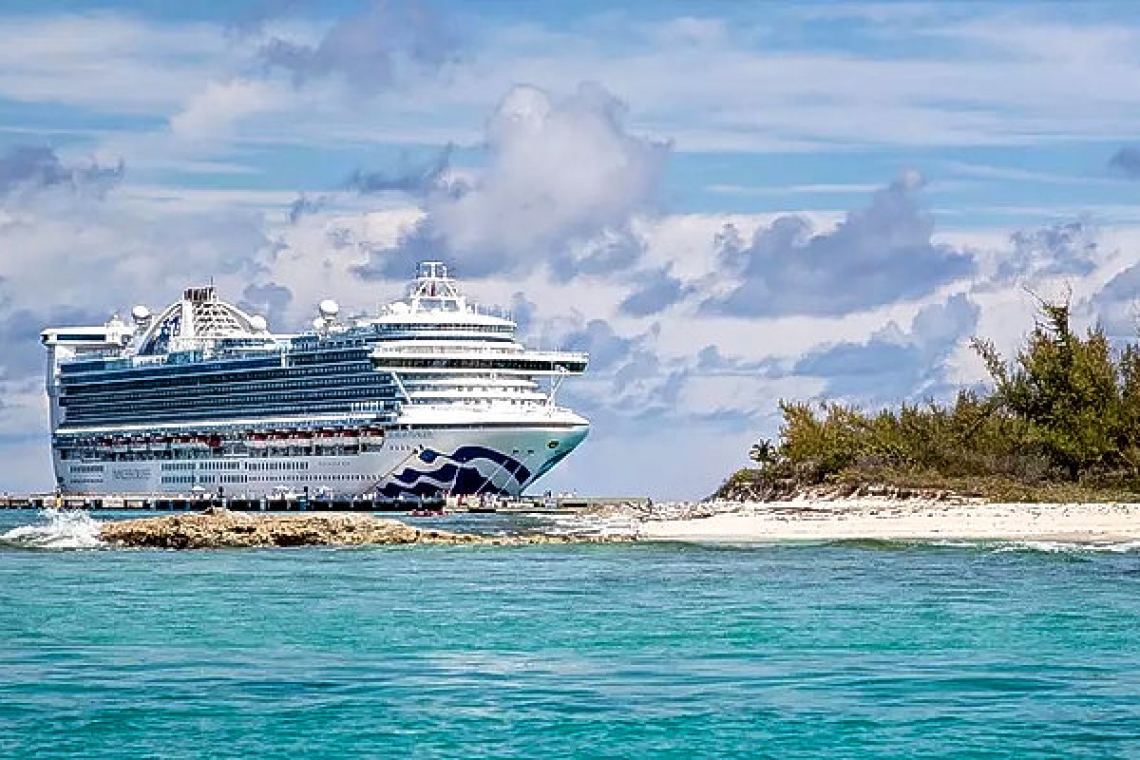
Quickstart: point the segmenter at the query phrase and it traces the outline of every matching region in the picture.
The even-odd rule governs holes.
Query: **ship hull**
[[[360,495],[393,499],[404,496],[471,495],[518,496],[582,442],[590,428],[585,424],[478,427],[411,427],[387,431],[383,444],[363,453],[280,454],[267,447],[247,455],[201,456],[173,458],[137,454],[120,461],[63,460],[56,451],[55,466],[59,488],[67,494],[209,494],[237,498],[255,498],[293,494],[344,496]]]

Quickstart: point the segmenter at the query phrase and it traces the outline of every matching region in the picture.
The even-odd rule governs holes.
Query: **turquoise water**
[[[500,547],[402,547],[202,551],[27,550],[0,540],[0,756],[25,758],[691,757],[1140,757],[1140,553],[1048,548],[874,544],[715,547],[661,544]],[[0,513],[0,534],[41,519],[31,513]]]

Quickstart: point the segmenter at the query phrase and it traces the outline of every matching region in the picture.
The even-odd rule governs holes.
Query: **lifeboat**
[[[366,428],[361,431],[360,439],[360,443],[367,445],[380,446],[384,444],[384,431],[380,428]]]
[[[287,433],[280,432],[269,433],[266,444],[270,447],[275,448],[287,447],[291,445],[291,442]]]

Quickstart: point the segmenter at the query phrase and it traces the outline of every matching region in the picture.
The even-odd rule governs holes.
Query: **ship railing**
[[[520,358],[542,360],[567,360],[588,361],[588,353],[564,350],[507,350],[491,348],[439,346],[391,346],[377,345],[372,352],[372,356],[391,355],[398,356],[427,354],[436,355],[447,355],[459,357],[470,354],[487,355],[515,359]]]
[[[479,304],[467,301],[463,310],[455,309],[456,313],[462,313],[493,317],[513,321],[513,314],[511,310],[506,308]],[[389,316],[393,315],[404,316],[408,313],[402,309],[395,308],[395,304],[382,304],[378,310],[378,316]],[[461,296],[420,296],[425,300],[437,300],[451,302],[458,305]],[[407,305],[405,301],[397,301],[396,303]]]

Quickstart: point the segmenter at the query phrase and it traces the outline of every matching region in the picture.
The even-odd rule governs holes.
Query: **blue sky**
[[[0,11],[0,438],[8,489],[50,487],[38,330],[50,322],[101,320],[140,301],[160,307],[188,283],[213,278],[229,297],[265,314],[283,331],[303,325],[324,296],[361,311],[399,293],[410,262],[425,255],[447,259],[479,300],[512,306],[531,342],[590,350],[595,360],[589,377],[565,387],[561,397],[595,422],[590,440],[548,479],[550,488],[672,497],[701,497],[744,460],[750,441],[776,433],[778,399],[838,398],[870,407],[947,394],[984,379],[967,339],[981,333],[1012,350],[1031,323],[1033,295],[1071,294],[1078,318],[1124,339],[1136,333],[1140,221],[1140,7],[1130,3],[642,3],[394,2],[293,0],[172,4],[155,0],[129,3],[7,2]]]

